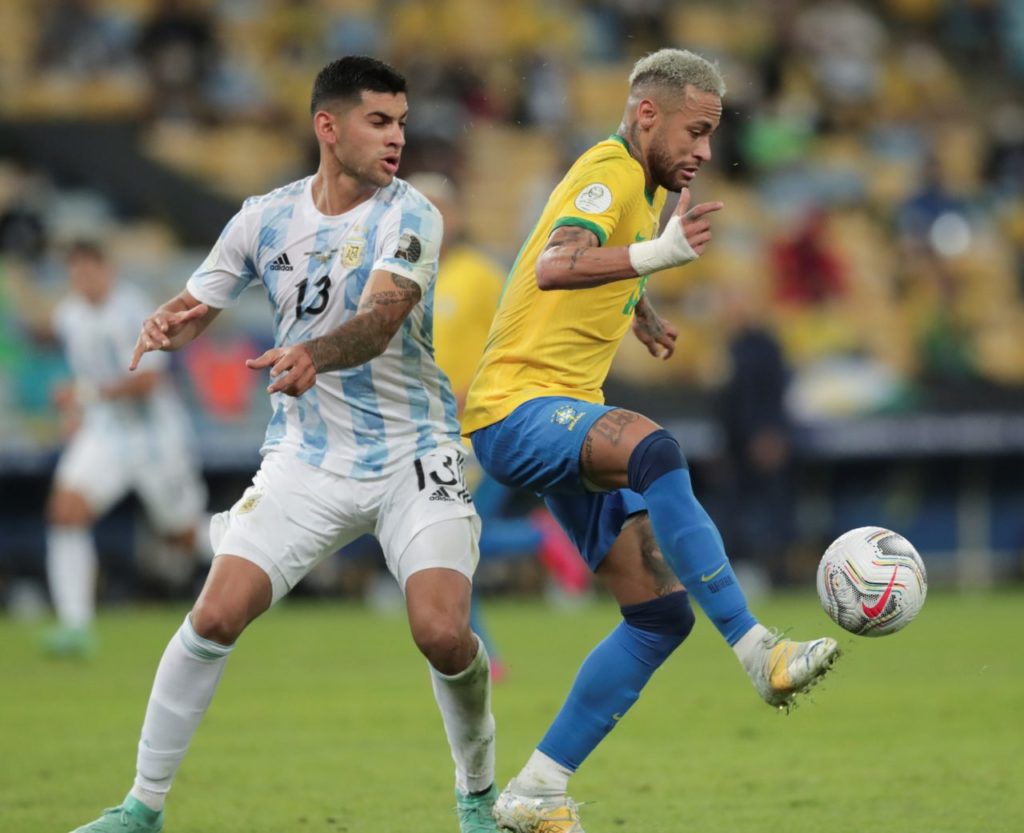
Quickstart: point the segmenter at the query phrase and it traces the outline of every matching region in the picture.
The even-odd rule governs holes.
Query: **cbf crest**
[[[344,267],[352,269],[359,266],[362,261],[365,247],[365,240],[349,240],[343,244],[341,260]]]
[[[572,431],[577,423],[583,415],[583,412],[570,405],[562,405],[555,410],[551,416],[551,420],[554,424],[567,427],[567,430]]]

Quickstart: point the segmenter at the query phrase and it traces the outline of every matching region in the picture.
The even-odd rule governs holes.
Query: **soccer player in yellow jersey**
[[[578,811],[566,792],[569,777],[631,706],[650,677],[689,633],[695,620],[687,596],[691,593],[733,650],[764,700],[783,708],[828,670],[839,651],[833,639],[793,642],[769,631],[751,615],[717,530],[693,494],[687,465],[676,439],[639,413],[604,405],[601,388],[619,342],[630,328],[655,356],[669,357],[677,332],[657,315],[644,294],[645,283],[660,271],[697,259],[711,239],[710,218],[723,204],[709,201],[690,208],[689,186],[711,154],[711,138],[720,121],[725,84],[716,66],[688,51],[667,48],[639,60],[632,70],[623,120],[616,134],[585,152],[557,186],[511,272],[464,412],[463,425],[483,466],[496,480],[540,492],[589,564],[619,601],[624,619],[584,661],[565,704],[526,765],[499,797],[494,812],[499,827],[523,833],[581,833]],[[679,204],[659,235],[658,218],[667,191],[681,192]]]

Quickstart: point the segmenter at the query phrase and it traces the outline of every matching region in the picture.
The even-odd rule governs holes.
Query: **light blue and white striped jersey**
[[[75,380],[94,386],[103,386],[121,381],[129,374],[128,364],[143,321],[152,310],[152,306],[143,294],[132,286],[116,283],[102,302],[95,305],[76,293],[67,294],[56,306],[52,320],[54,329],[64,346],[66,359]],[[83,414],[83,427],[116,437],[126,447],[173,441],[186,448],[192,444],[192,430],[186,409],[171,381],[166,376],[146,398],[125,397],[114,399],[100,399],[86,404]],[[139,370],[160,371],[168,367],[169,355],[154,351],[143,356]]]
[[[432,340],[434,287],[443,228],[440,214],[428,200],[400,178],[345,214],[330,216],[318,212],[311,195],[311,176],[261,196],[249,198],[225,228],[209,256],[186,284],[191,296],[218,309],[232,305],[244,289],[257,280],[266,288],[273,314],[275,346],[290,346],[328,333],[355,316],[360,297],[373,271],[382,270],[416,281],[423,296],[383,353],[360,367],[318,374],[314,387],[298,398],[279,393],[270,396],[273,412],[262,449],[264,454],[273,449],[288,450],[309,464],[343,476],[366,480],[392,474],[398,467],[440,445],[460,441],[455,402],[448,380],[435,363]]]

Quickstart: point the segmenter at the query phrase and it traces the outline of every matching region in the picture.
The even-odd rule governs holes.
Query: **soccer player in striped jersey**
[[[47,636],[46,651],[56,656],[84,656],[94,650],[93,622],[98,561],[90,527],[129,492],[134,492],[172,559],[180,559],[182,576],[190,574],[194,551],[205,546],[208,518],[205,514],[207,492],[199,470],[192,429],[184,406],[166,372],[169,358],[161,354],[149,357],[141,371],[130,375],[124,364],[149,305],[142,293],[118,280],[110,257],[99,242],[79,239],[69,246],[66,258],[70,291],[58,304],[52,316],[52,330],[63,345],[72,380],[54,390],[54,402],[75,429],[57,464],[47,509],[47,576],[59,627]]]
[[[82,829],[88,833],[154,833],[162,828],[164,799],[191,739],[210,702],[234,644],[247,625],[287,593],[320,560],[366,532],[378,536],[389,568],[404,591],[412,636],[427,660],[455,766],[455,785],[461,833],[493,831],[494,730],[487,654],[469,626],[471,578],[478,559],[479,521],[465,486],[454,396],[434,360],[431,341],[433,294],[443,224],[435,207],[396,175],[403,147],[407,107],[405,79],[391,67],[371,58],[351,56],[327,64],[314,82],[311,111],[321,154],[317,174],[246,202],[182,292],[145,319],[130,363],[133,368],[148,350],[176,350],[194,339],[251,284],[262,284],[274,314],[275,347],[246,363],[255,370],[269,369],[272,415],[262,450],[264,460],[251,485],[230,511],[214,518],[210,530],[217,554],[201,595],[161,658],[141,733],[135,782],[124,802]]]
[[[592,568],[621,604],[623,620],[584,661],[564,706],[528,762],[500,796],[494,808],[499,827],[523,833],[581,833],[577,807],[567,795],[568,778],[629,709],[652,674],[688,635],[695,620],[687,596],[692,595],[734,651],[763,699],[784,708],[828,669],[839,649],[831,638],[801,644],[772,634],[752,617],[717,530],[693,494],[686,462],[675,438],[651,420],[630,410],[605,406],[601,389],[620,339],[631,329],[653,355],[668,358],[675,347],[676,329],[657,315],[643,290],[659,271],[697,259],[711,238],[710,219],[721,203],[690,204],[689,185],[711,155],[711,137],[720,122],[725,86],[717,67],[691,52],[667,48],[639,60],[631,74],[624,118],[617,133],[584,152],[555,189],[512,270],[468,399],[462,423],[484,468],[499,481],[540,492]],[[681,192],[679,204],[659,235],[659,218],[668,191]]]

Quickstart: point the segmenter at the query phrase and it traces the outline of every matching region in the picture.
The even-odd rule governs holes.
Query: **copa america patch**
[[[608,187],[601,183],[592,183],[585,187],[578,195],[574,203],[575,207],[585,214],[599,214],[608,210],[612,202],[612,193]]]
[[[400,237],[395,257],[405,260],[410,263],[415,263],[420,259],[422,252],[422,245],[420,239],[410,231],[404,231]]]

